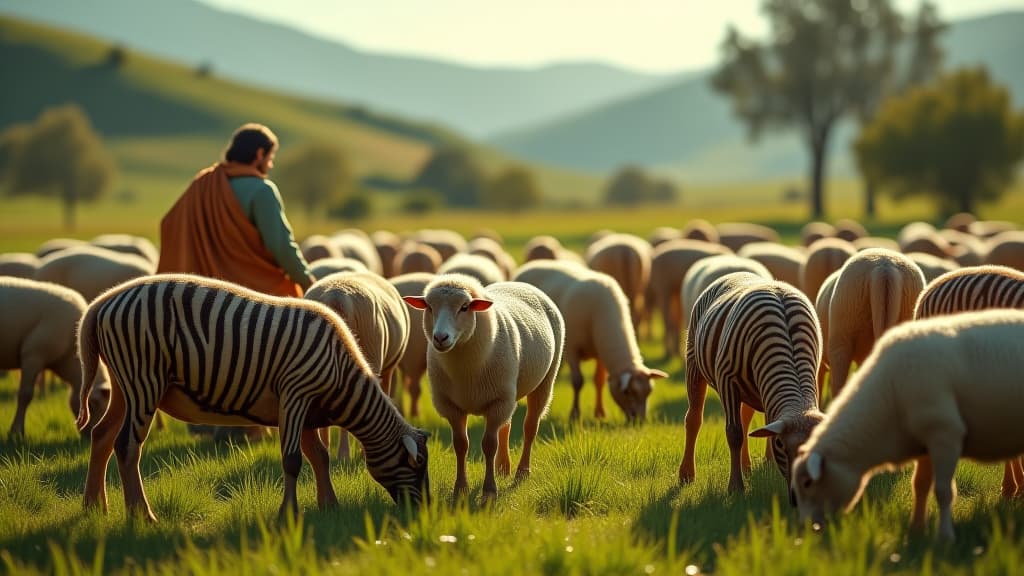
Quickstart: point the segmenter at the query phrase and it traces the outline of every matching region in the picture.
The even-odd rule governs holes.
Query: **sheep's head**
[[[609,387],[613,400],[618,404],[625,414],[627,421],[634,422],[642,422],[646,419],[647,401],[653,389],[653,380],[659,378],[667,378],[668,374],[660,370],[652,369],[641,366],[624,371],[611,383]]]
[[[778,419],[750,432],[748,436],[767,438],[770,443],[772,455],[788,486],[790,479],[791,462],[794,462],[801,446],[807,441],[815,427],[823,421],[825,417],[823,413],[815,409],[794,418],[782,418]],[[790,504],[796,506],[794,494],[790,491]]]
[[[473,336],[476,326],[476,314],[490,309],[493,301],[477,296],[484,291],[477,281],[473,280],[475,287],[460,280],[469,280],[465,275],[451,275],[460,278],[454,280],[440,277],[426,287],[426,293],[422,296],[406,296],[402,299],[412,307],[423,311],[423,327],[426,338],[436,352],[443,353],[450,351],[461,341],[467,340]]]
[[[820,452],[806,449],[801,450],[793,466],[791,489],[802,521],[811,521],[816,529],[823,527],[827,517],[841,511],[849,510],[859,498],[864,486],[864,480],[861,475],[837,459],[830,459]]]
[[[422,502],[430,502],[430,487],[428,469],[427,432],[416,428],[410,428],[409,433],[402,435],[396,450],[386,450],[387,458],[379,459],[367,454],[367,468],[372,477],[384,487],[396,504],[403,505],[406,501],[415,508]]]

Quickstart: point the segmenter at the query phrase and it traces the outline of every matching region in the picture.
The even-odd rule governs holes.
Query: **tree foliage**
[[[486,181],[483,171],[467,149],[455,146],[443,146],[438,148],[421,169],[414,180],[414,186],[436,190],[444,197],[447,205],[454,207],[477,207],[481,205],[482,196]]]
[[[542,200],[542,193],[532,173],[526,168],[522,166],[512,166],[495,176],[487,185],[484,191],[484,205],[494,209],[512,211],[524,211],[538,207]]]
[[[731,99],[734,112],[748,127],[751,138],[756,140],[764,131],[795,128],[799,130],[811,156],[810,191],[812,218],[823,218],[825,170],[829,142],[837,122],[846,115],[866,113],[898,83],[897,78],[925,76],[937,52],[936,43],[939,29],[934,7],[925,3],[914,27],[905,27],[901,16],[892,8],[890,0],[764,0],[763,10],[769,21],[771,39],[763,43],[746,38],[731,26],[722,45],[723,62],[711,78],[713,88]],[[897,70],[910,70],[901,75]],[[908,55],[900,61],[900,53]]]
[[[913,195],[930,195],[936,198],[943,213],[947,215],[957,211],[972,212],[977,203],[997,200],[1012,182],[1017,165],[1024,159],[1024,112],[1014,112],[1008,91],[992,82],[984,68],[969,68],[948,74],[932,85],[918,88],[886,102],[871,123],[864,127],[855,144],[856,160],[865,178],[878,183],[897,200]]]
[[[88,118],[78,105],[70,104],[45,110],[34,124],[13,126],[0,136],[0,169],[6,177],[7,190],[10,195],[30,195],[59,196],[63,202],[65,227],[74,228],[77,203],[83,201],[94,201],[109,192],[116,175],[116,167],[100,136],[94,131]]]
[[[677,188],[670,181],[654,179],[637,166],[623,166],[610,179],[604,194],[605,203],[609,205],[629,206],[647,203],[674,203],[678,198]]]
[[[301,204],[308,218],[313,219],[319,212],[326,211],[328,207],[340,204],[351,194],[354,184],[354,177],[345,153],[338,146],[325,142],[313,142],[302,145],[292,152],[282,149],[280,161],[272,174],[282,194],[287,200]]]

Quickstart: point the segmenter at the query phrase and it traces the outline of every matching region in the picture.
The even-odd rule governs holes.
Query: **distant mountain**
[[[360,104],[376,111],[400,114],[404,117],[440,123],[474,137],[491,135],[513,128],[547,121],[568,113],[649,90],[679,77],[643,74],[601,64],[573,63],[534,69],[468,67],[437,61],[361,52],[343,44],[314,37],[291,28],[223,11],[193,0],[0,0],[0,13],[76,30],[193,66],[208,64],[216,75],[287,92]]]
[[[555,121],[509,132],[489,140],[491,144],[526,159],[572,168],[593,171],[609,171],[629,162],[659,168],[679,174],[688,181],[730,181],[805,175],[809,161],[805,150],[794,133],[767,135],[757,144],[747,143],[746,128],[732,114],[728,100],[712,91],[708,83],[709,71],[642,94],[571,115]],[[995,79],[1010,90],[1017,106],[1024,105],[1024,67],[1019,63],[1024,51],[1024,12],[1010,12],[952,22],[944,38],[947,68],[980,64],[986,65]],[[835,176],[852,175],[849,142],[855,134],[855,127],[848,123],[841,125],[833,142],[828,174]]]

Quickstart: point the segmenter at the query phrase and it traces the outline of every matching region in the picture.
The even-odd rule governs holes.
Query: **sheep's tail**
[[[80,389],[80,405],[76,424],[80,432],[87,429],[90,419],[90,412],[88,399],[91,394],[99,363],[99,351],[96,328],[98,311],[102,300],[98,300],[88,307],[79,324],[78,339],[78,352],[82,368],[82,381]]]
[[[887,329],[899,323],[903,299],[903,279],[902,275],[888,267],[880,267],[873,272],[870,284],[870,300],[874,339],[877,341]]]

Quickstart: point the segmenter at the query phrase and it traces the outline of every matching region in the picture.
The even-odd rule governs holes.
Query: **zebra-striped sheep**
[[[307,290],[303,298],[324,304],[342,318],[355,336],[357,343],[374,374],[378,376],[386,394],[390,396],[394,373],[406,349],[410,324],[407,308],[395,287],[379,275],[369,271],[335,273],[320,279]],[[339,459],[347,459],[350,455],[348,435],[343,429],[337,455]]]
[[[450,422],[457,465],[454,493],[456,498],[467,492],[466,461],[469,445],[466,425],[468,414],[485,416],[485,429],[481,442],[486,468],[482,491],[483,501],[491,501],[498,496],[494,473],[508,474],[511,469],[508,442],[512,417],[519,399],[527,397],[527,411],[523,426],[523,451],[516,472],[517,481],[530,474],[531,451],[541,417],[547,412],[561,360],[565,336],[564,322],[555,304],[540,289],[522,282],[501,282],[485,287],[472,277],[456,274],[440,275],[427,285],[423,295],[403,298],[410,306],[424,311],[423,330],[430,344],[427,357],[433,403],[439,414]]]
[[[773,279],[770,271],[760,262],[730,254],[723,254],[702,259],[691,266],[684,276],[681,286],[681,298],[683,322],[684,327],[689,327],[693,307],[704,290],[716,280],[728,274],[735,272],[750,272],[769,280]]]
[[[632,234],[614,233],[603,237],[589,246],[584,257],[589,268],[609,275],[618,282],[630,305],[629,309],[634,331],[638,331],[643,314],[643,298],[650,275],[652,246],[645,240]]]
[[[912,319],[916,302],[925,284],[924,275],[914,261],[901,253],[879,248],[872,248],[855,253],[843,266],[835,283],[829,305],[828,344],[826,352],[831,373],[831,390],[834,398],[845,386],[852,363],[862,364],[876,342],[886,331],[899,324]]]
[[[823,525],[826,514],[852,509],[874,472],[918,458],[913,484],[914,498],[912,528],[923,529],[927,491],[933,481],[939,509],[939,538],[954,539],[951,506],[955,495],[954,470],[961,456],[984,461],[1004,460],[1024,454],[1024,435],[1008,431],[1019,430],[1021,399],[1024,395],[1024,310],[985,310],[915,321],[895,327],[879,340],[869,357],[829,408],[824,422],[818,426],[794,463],[792,483],[801,517]]]
[[[1005,266],[1024,272],[1024,231],[1007,231],[992,237],[988,242],[988,252],[985,258],[985,264]]]
[[[326,235],[318,234],[313,234],[303,239],[300,244],[300,249],[305,260],[311,264],[322,259],[339,258],[343,256],[341,250]]]
[[[569,367],[574,396],[569,420],[577,421],[580,417],[579,399],[584,380],[580,365],[581,361],[592,358],[596,360],[593,380],[596,391],[595,418],[605,417],[603,392],[606,382],[611,376],[610,392],[614,401],[619,405],[628,421],[643,421],[646,417],[648,399],[653,389],[653,379],[669,377],[665,372],[646,367],[638,346],[629,314],[629,308],[624,294],[616,281],[606,274],[588,269],[582,264],[561,260],[541,260],[523,265],[513,279],[537,286],[553,300],[560,310],[565,322],[566,336],[564,361]]]
[[[467,275],[476,279],[485,286],[506,280],[504,275],[496,263],[492,260],[484,256],[465,253],[457,253],[443,263],[437,271],[437,275],[450,273]]]
[[[801,267],[800,278],[800,286],[807,297],[815,301],[822,283],[833,272],[841,268],[847,259],[856,252],[851,242],[838,238],[824,238],[813,243],[808,249],[806,263]]]
[[[688,407],[685,418],[685,450],[679,469],[680,482],[692,482],[695,477],[695,443],[702,421],[707,386],[711,385],[721,398],[726,420],[726,434],[731,459],[729,491],[744,491],[743,472],[750,467],[746,433],[754,410],[765,412],[766,425],[749,433],[751,437],[770,438],[771,453],[788,486],[791,462],[800,446],[823,417],[817,402],[816,374],[821,354],[821,334],[813,305],[799,289],[787,283],[764,278],[750,272],[737,272],[721,277],[705,290],[695,304],[688,328],[685,354]]]
[[[402,243],[401,238],[395,233],[385,230],[377,230],[371,234],[371,240],[375,247],[381,262],[381,275],[386,278],[390,278],[398,274],[395,266],[395,258]]]
[[[72,413],[77,415],[81,399],[82,375],[75,340],[77,326],[88,305],[79,293],[59,285],[12,277],[0,277],[0,315],[4,320],[4,328],[0,332],[0,369],[21,369],[15,414],[9,432],[10,437],[23,437],[25,433],[24,425],[27,406],[32,401],[36,379],[48,368],[72,387],[69,402]],[[109,396],[109,387],[104,370],[96,375],[99,384],[88,397],[91,408],[98,411],[104,409]]]
[[[987,265],[960,269],[943,275],[928,284],[919,296],[915,308],[915,320],[968,311],[975,311],[993,308],[1009,308],[1024,309],[1024,273],[1009,267]],[[1019,458],[1005,464],[1002,486],[1002,495],[1006,498],[1024,495],[1024,458]]]
[[[127,254],[131,254],[142,257],[156,267],[159,259],[159,251],[153,243],[148,238],[140,236],[128,234],[104,234],[95,237],[90,242],[91,245]]]
[[[402,385],[392,387],[392,397],[402,411],[402,393],[408,393],[410,400],[409,414],[413,419],[419,416],[419,399],[421,395],[421,380],[427,369],[427,340],[421,327],[423,323],[423,311],[413,308],[408,311],[410,329],[406,349],[399,363]],[[395,287],[401,296],[418,296],[424,294],[426,285],[435,278],[434,274],[422,272],[414,272],[393,277],[389,280]]]
[[[745,257],[759,262],[766,267],[776,280],[784,281],[800,289],[800,271],[806,260],[806,254],[801,250],[781,244],[769,242],[757,242],[744,245],[736,255]]]
[[[648,310],[648,318],[652,315],[654,307],[660,310],[664,330],[663,339],[664,359],[681,354],[680,336],[684,325],[682,321],[681,288],[684,276],[691,266],[698,261],[709,256],[730,253],[729,249],[720,244],[688,239],[678,239],[666,242],[658,246],[652,255],[651,273],[645,300]]]
[[[310,272],[316,280],[322,279],[332,274],[352,272],[371,272],[362,261],[348,257],[329,257],[316,260],[310,264]]]
[[[713,243],[719,243],[719,235],[716,227],[706,220],[702,219],[692,219],[681,229],[682,237],[686,239],[700,240]]]
[[[138,463],[156,409],[180,420],[201,424],[278,426],[280,431],[285,494],[278,514],[297,514],[296,483],[304,454],[313,468],[320,508],[338,503],[329,477],[329,455],[316,429],[339,424],[353,433],[364,447],[367,469],[397,503],[406,499],[414,505],[429,497],[426,434],[405,422],[382,389],[345,323],[325,306],[308,300],[268,296],[230,283],[192,275],[157,275],[125,283],[101,295],[87,308],[78,337],[86,395],[100,359],[107,363],[112,381],[110,407],[94,427],[84,498],[85,507],[107,507],[105,473],[112,450],[116,452],[127,512],[156,521],[143,489]],[[80,429],[90,422],[89,404],[83,402],[78,419]]]
[[[868,232],[864,226],[858,221],[848,218],[844,218],[836,221],[834,225],[835,227],[835,237],[852,243],[859,238],[868,236]]]
[[[517,267],[515,260],[502,246],[502,245],[492,238],[484,236],[480,236],[471,240],[467,245],[467,250],[469,254],[484,256],[495,262],[498,266],[502,273],[502,281],[507,280],[512,277]]]
[[[40,260],[35,254],[16,252],[0,254],[0,276],[7,276],[28,279],[34,278],[35,273],[39,266]]]
[[[778,232],[771,227],[759,224],[744,222],[728,222],[718,224],[716,228],[718,235],[718,242],[728,247],[734,252],[738,252],[744,245],[755,242],[771,242],[778,243],[780,239]]]
[[[808,247],[816,241],[822,238],[834,237],[836,233],[836,229],[833,225],[826,222],[818,221],[812,221],[804,225],[801,230],[801,246]]]
[[[405,240],[395,257],[395,269],[399,275],[418,272],[423,273],[436,273],[443,261],[441,254],[436,249],[429,245],[410,240]]]
[[[34,277],[37,281],[57,283],[79,292],[88,303],[106,290],[123,282],[155,273],[155,264],[139,256],[121,253],[94,246],[76,246],[55,252],[42,259]]]

